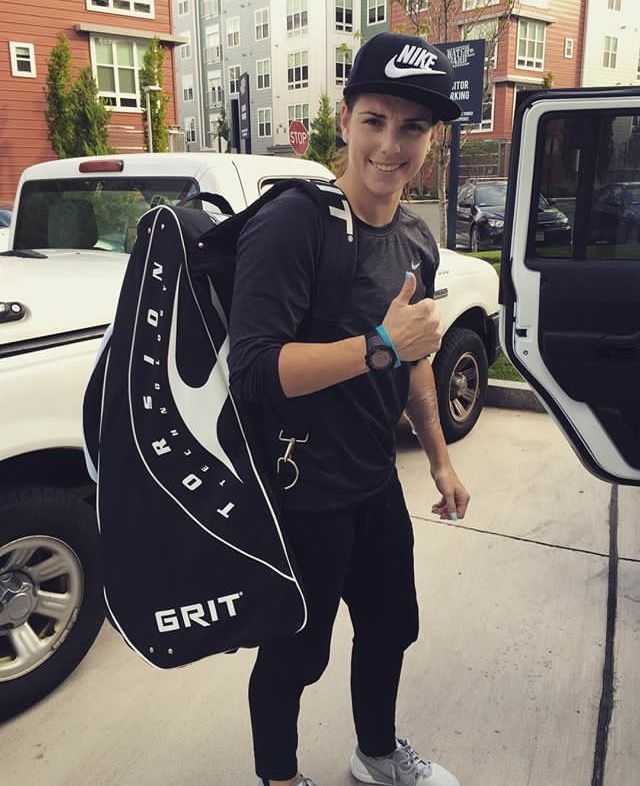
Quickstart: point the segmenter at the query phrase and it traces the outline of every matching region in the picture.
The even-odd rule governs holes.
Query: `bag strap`
[[[311,319],[334,322],[343,314],[351,289],[351,284],[355,277],[357,260],[357,234],[353,213],[344,192],[333,183],[312,182],[303,183],[302,188],[318,205],[323,217],[323,236],[320,254],[316,262],[316,272],[312,297]]]

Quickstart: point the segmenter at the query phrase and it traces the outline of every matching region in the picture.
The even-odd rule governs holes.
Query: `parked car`
[[[618,182],[605,186],[597,195],[594,200],[592,214],[592,241],[598,243],[640,243],[640,182]]]
[[[8,246],[9,236],[9,228],[11,221],[11,210],[9,209],[0,207],[0,252],[5,250]]]
[[[280,178],[299,177],[329,181],[334,175],[318,163],[285,157],[188,153],[131,155],[59,160],[32,166],[21,176],[10,234],[10,251],[0,255],[3,306],[0,310],[0,624],[0,720],[11,716],[53,690],[78,665],[97,634],[103,619],[95,511],[90,503],[92,491],[84,466],[80,414],[83,393],[103,334],[113,315],[139,216],[158,202],[173,202],[202,190],[222,195],[233,212],[243,209]],[[498,279],[493,267],[444,249],[435,289],[446,333],[433,362],[443,427],[449,441],[461,438],[473,427],[482,409],[487,386],[487,368],[497,354]]]
[[[506,179],[479,179],[474,181],[469,181],[459,190],[456,217],[456,238],[457,244],[475,251],[501,247],[503,238],[507,185]],[[539,194],[535,241],[539,244],[552,245],[562,245],[569,242],[571,234],[570,222],[567,216],[553,205],[553,201]]]

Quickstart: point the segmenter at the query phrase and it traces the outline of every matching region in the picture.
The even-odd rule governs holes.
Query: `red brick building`
[[[0,12],[0,203],[12,203],[21,171],[29,165],[56,157],[49,143],[45,118],[47,65],[50,53],[62,32],[66,34],[71,49],[73,79],[86,64],[91,66],[101,95],[111,111],[108,141],[119,152],[138,152],[144,150],[143,128],[138,75],[145,49],[152,37],[156,34],[167,51],[164,63],[164,91],[172,97],[168,109],[169,125],[176,124],[172,47],[181,41],[172,35],[171,0],[1,0]]]
[[[464,39],[484,38],[497,43],[485,74],[485,91],[482,123],[472,131],[473,138],[510,141],[516,92],[550,84],[554,87],[579,87],[582,64],[586,0],[516,0],[515,4],[497,0],[456,0],[448,3],[448,18],[445,26],[444,0],[414,1],[413,6],[419,10],[417,20],[423,24],[421,33],[434,43]],[[401,3],[393,0],[390,26],[392,30],[415,30]],[[505,5],[513,7],[508,19],[504,18]]]

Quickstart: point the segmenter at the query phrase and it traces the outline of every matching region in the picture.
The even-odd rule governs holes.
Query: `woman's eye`
[[[425,125],[418,123],[411,123],[406,126],[407,130],[412,133],[426,133],[427,129]]]
[[[377,126],[381,125],[381,121],[379,118],[375,118],[371,117],[372,118],[366,118],[365,123],[370,125],[373,126]]]

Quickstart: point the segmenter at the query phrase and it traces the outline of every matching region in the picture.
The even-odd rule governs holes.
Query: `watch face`
[[[393,354],[390,348],[385,346],[377,348],[368,356],[369,366],[374,370],[386,370],[392,367],[394,361]]]

